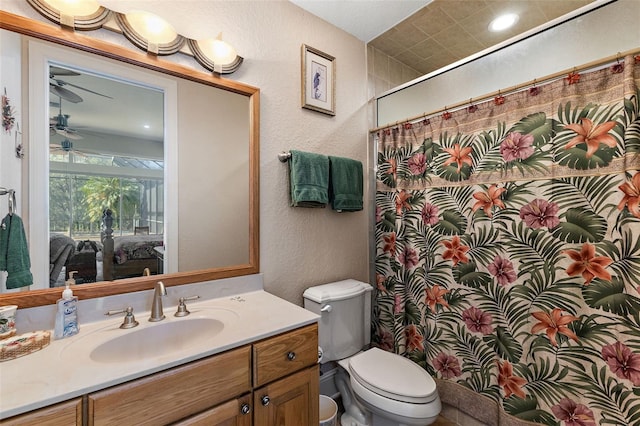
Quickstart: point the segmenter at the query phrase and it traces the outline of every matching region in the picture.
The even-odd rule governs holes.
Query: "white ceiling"
[[[372,40],[431,2],[433,0],[289,0],[293,3],[356,37],[364,42],[368,42]]]

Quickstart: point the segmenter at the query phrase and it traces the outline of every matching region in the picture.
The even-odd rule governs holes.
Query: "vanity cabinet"
[[[151,425],[170,424],[215,406],[235,396],[251,391],[251,346],[246,346],[130,382],[88,395],[88,426],[135,424],[135,425]]]
[[[92,426],[113,425],[232,426],[298,426],[317,425],[319,421],[319,406],[318,325],[314,323],[306,326],[179,366],[61,403],[0,421],[0,426],[15,425],[61,426],[84,425]]]
[[[319,423],[319,380],[317,323],[310,326],[264,340],[253,345],[254,409],[254,426],[269,426],[273,425],[286,426],[315,425]]]
[[[0,421],[0,425],[5,426],[59,426],[82,425],[82,398],[77,398],[33,411],[6,419]]]
[[[318,424],[319,381],[317,324],[313,324],[213,356],[87,395],[87,425],[92,426],[131,424],[140,425],[167,425],[192,426],[197,425],[252,426],[297,426]]]

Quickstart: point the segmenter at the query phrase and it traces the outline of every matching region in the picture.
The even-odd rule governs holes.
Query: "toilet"
[[[303,295],[305,308],[321,316],[319,323],[319,355],[321,365],[334,361],[339,365],[335,377],[335,385],[340,393],[345,411],[341,418],[341,426],[422,426],[431,424],[436,420],[441,410],[441,404],[434,380],[422,367],[402,356],[376,348],[366,349],[370,342],[371,297],[372,287],[368,284],[351,279],[307,288]]]

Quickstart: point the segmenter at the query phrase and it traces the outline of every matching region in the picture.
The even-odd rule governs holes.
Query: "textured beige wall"
[[[364,43],[287,1],[182,1],[150,0],[140,1],[119,0],[100,3],[119,12],[134,9],[146,10],[165,18],[181,33],[190,38],[214,37],[221,31],[224,40],[233,45],[245,60],[240,70],[227,77],[261,88],[261,154],[260,166],[261,264],[266,290],[297,304],[302,304],[302,292],[309,286],[346,278],[368,281],[368,224],[372,201],[366,196],[364,212],[338,214],[329,209],[305,209],[289,207],[287,166],[276,159],[279,152],[294,149],[354,158],[365,164],[365,176],[369,173],[367,161],[367,77],[366,48]],[[300,50],[303,43],[336,57],[336,117],[330,116],[301,108]],[[24,0],[2,0],[1,9],[32,17],[34,13]],[[369,190],[367,185],[369,178],[365,177],[365,193]]]

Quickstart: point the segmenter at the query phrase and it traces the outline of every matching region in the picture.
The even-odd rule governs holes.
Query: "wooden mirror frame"
[[[0,10],[0,28],[27,36],[47,41],[155,71],[172,76],[186,79],[243,95],[249,98],[250,117],[249,182],[249,263],[218,268],[188,271],[145,277],[140,277],[73,286],[74,294],[81,300],[152,289],[158,280],[162,280],[165,286],[172,286],[259,273],[259,142],[260,92],[257,88],[196,70],[182,65],[159,59],[154,56],[138,52],[97,39],[79,34],[71,30],[57,27]],[[60,288],[53,288],[0,294],[0,305],[16,305],[20,308],[36,307],[55,303],[60,296]]]

